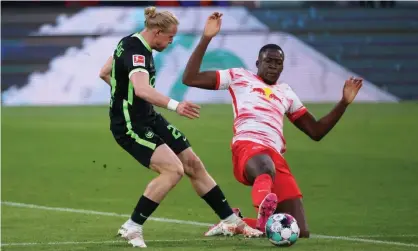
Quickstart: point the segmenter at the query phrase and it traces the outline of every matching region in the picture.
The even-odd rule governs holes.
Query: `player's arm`
[[[294,125],[306,134],[312,139],[316,141],[321,140],[324,136],[328,134],[341,118],[345,112],[349,104],[353,101],[362,85],[362,79],[357,79],[351,78],[345,82],[342,99],[336,105],[327,115],[318,120],[315,119],[314,116],[307,111],[293,121]],[[291,120],[292,115],[289,116]]]
[[[221,21],[222,14],[215,12],[208,19],[205,26],[204,33],[199,42],[197,46],[190,57],[186,66],[183,76],[183,83],[188,86],[211,90],[218,89],[219,85],[219,73],[215,71],[208,71],[200,72],[200,69],[203,57],[211,40],[219,31],[221,25]]]
[[[133,84],[134,88],[134,92],[136,96],[152,104],[160,107],[165,108],[169,107],[170,98],[160,93],[152,87],[150,86],[149,81],[149,75],[147,71],[141,69],[141,71],[137,71],[133,70],[129,76],[130,79]]]
[[[204,89],[212,90],[216,89],[217,82],[216,71],[208,71],[200,72],[199,70],[201,66],[202,60],[206,50],[211,40],[212,39],[207,37],[203,36],[190,57],[186,66],[183,76],[183,83],[188,86],[193,87]]]
[[[336,124],[342,116],[347,108],[347,104],[342,101],[340,101],[334,108],[330,113],[323,117],[319,120],[316,120],[312,114],[307,111],[297,119],[293,123],[294,125],[306,134],[312,139],[316,141],[320,141]]]
[[[110,56],[103,67],[101,69],[99,74],[100,78],[104,80],[110,87],[111,85],[111,74],[113,57],[111,56]]]
[[[122,53],[123,63],[128,72],[128,76],[133,85],[134,93],[135,95],[151,104],[177,112],[179,115],[187,117],[191,119],[199,117],[199,106],[191,103],[183,101],[181,103],[160,93],[150,85],[149,74],[146,65],[150,59],[145,57],[146,54],[139,48],[135,46],[127,46]]]
[[[129,77],[133,84],[134,90],[135,95],[154,105],[174,111],[175,111],[180,115],[187,117],[191,119],[199,117],[199,112],[200,106],[184,101],[180,103],[179,102],[164,95],[160,93],[149,85],[149,76],[147,72],[135,71]]]

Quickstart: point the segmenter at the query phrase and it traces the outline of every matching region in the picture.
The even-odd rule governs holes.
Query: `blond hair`
[[[145,27],[149,29],[158,28],[164,31],[168,29],[171,25],[178,25],[179,23],[178,19],[171,12],[167,11],[158,12],[156,11],[156,7],[147,7],[144,12],[145,14]]]

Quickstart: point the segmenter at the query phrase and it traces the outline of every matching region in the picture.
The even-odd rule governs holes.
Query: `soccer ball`
[[[296,220],[294,217],[288,214],[278,213],[280,214],[275,214],[271,215],[267,221],[265,228],[265,232],[268,239],[273,245],[278,246],[290,246],[294,244],[297,240],[299,238],[299,234],[300,230]]]

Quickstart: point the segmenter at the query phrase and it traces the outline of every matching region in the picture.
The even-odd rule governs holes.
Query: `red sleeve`
[[[219,90],[220,82],[220,72],[218,71],[216,71],[216,83],[215,90]]]
[[[288,113],[287,116],[291,122],[293,122],[299,118],[307,112],[307,108],[303,106],[301,107],[296,111],[291,114]]]
[[[216,73],[216,83],[215,90],[227,90],[232,83],[232,73],[230,69],[226,69],[228,70],[217,70]]]

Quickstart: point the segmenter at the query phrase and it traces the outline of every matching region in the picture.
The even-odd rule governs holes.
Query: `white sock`
[[[129,218],[128,223],[128,225],[139,227],[143,228],[141,227],[143,226],[139,224],[131,220],[133,219]]]
[[[238,223],[241,219],[234,213],[232,214],[223,220],[222,220],[223,222],[231,224],[232,223]]]

